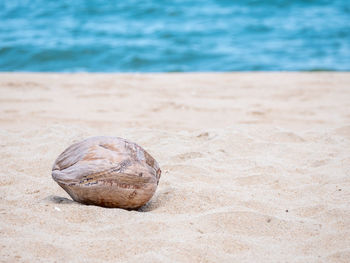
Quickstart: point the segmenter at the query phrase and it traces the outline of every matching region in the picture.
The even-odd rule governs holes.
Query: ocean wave
[[[137,71],[144,72],[201,71],[292,70],[311,71],[317,69],[323,69],[339,71],[350,70],[350,32],[348,28],[350,21],[350,11],[346,0],[326,1],[319,0],[301,1],[272,0],[268,1],[162,1],[150,1],[143,3],[136,1],[109,2],[96,0],[92,1],[51,1],[38,0],[34,1],[1,1],[0,6],[0,56],[0,71],[97,71],[122,72]]]

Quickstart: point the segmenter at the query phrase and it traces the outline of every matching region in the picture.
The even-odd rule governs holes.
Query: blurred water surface
[[[264,0],[239,0],[235,1],[221,0],[186,1],[182,0],[163,1],[159,0],[140,1],[132,0],[117,1],[87,0],[27,0],[0,0],[0,71],[55,71],[74,72],[78,71],[101,72],[156,72],[193,71],[306,70],[350,70],[350,0]]]

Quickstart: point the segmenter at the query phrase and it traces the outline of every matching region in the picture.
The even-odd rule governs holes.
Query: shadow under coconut
[[[70,199],[63,197],[52,195],[49,196],[44,199],[44,200],[48,201],[52,203],[59,204],[80,204]]]
[[[150,212],[162,206],[163,205],[162,201],[162,197],[161,199],[159,194],[155,196],[154,196],[150,201],[135,211],[142,212]]]
[[[150,201],[143,206],[137,209],[125,209],[125,210],[141,212],[150,212],[162,206],[165,200],[161,198],[159,194],[155,196],[150,200]],[[64,197],[53,195],[51,195],[47,197],[43,199],[43,200],[56,204],[71,204],[86,205]],[[112,209],[114,208],[103,207],[108,209]],[[120,209],[122,208],[117,208]]]
[[[167,202],[171,199],[171,196],[173,192],[173,189],[168,187],[169,188],[163,189],[164,190],[158,192],[154,195],[150,201],[136,211],[140,212],[150,212],[159,208],[162,207],[166,206]]]

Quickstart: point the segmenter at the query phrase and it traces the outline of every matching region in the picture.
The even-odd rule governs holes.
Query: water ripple
[[[305,71],[320,70],[350,70],[350,9],[346,0],[327,1],[323,0],[294,1],[280,0],[256,1],[258,0],[238,1],[211,0],[203,1],[150,1],[144,2],[133,0],[112,2],[99,0],[53,1],[36,0],[32,1],[6,0],[0,2],[0,67],[0,71],[82,71],[131,72],[136,71],[149,72],[196,71],[299,70]]]

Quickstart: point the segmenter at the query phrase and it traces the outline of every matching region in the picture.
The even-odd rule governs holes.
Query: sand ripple
[[[343,86],[350,81],[348,74],[332,74],[334,82],[330,82],[327,74],[258,75],[250,78],[243,74],[207,75],[217,80],[217,88],[205,87],[206,75],[202,75],[201,82],[197,82],[198,75],[156,75],[144,76],[124,75],[116,76],[32,75],[14,79],[14,75],[3,75],[0,139],[0,259],[9,262],[20,261],[125,262],[346,262],[350,257],[350,209],[348,203],[350,196],[350,146],[348,104],[350,91]],[[50,171],[55,158],[71,143],[92,135],[117,135],[138,142],[160,162],[163,172],[157,192],[151,201],[137,212],[81,205],[70,200],[69,196],[51,179]],[[171,100],[186,107],[164,106]],[[301,88],[311,89],[301,95],[308,100],[299,100]],[[332,95],[318,79],[325,80],[326,86],[331,85]],[[192,91],[203,95],[192,101]],[[30,95],[19,95],[17,86]],[[226,95],[225,103],[221,105],[219,97]],[[228,83],[235,83],[234,88],[228,90]],[[284,103],[288,97],[294,103]],[[251,110],[265,114],[251,114]],[[204,111],[207,100],[212,100]],[[157,106],[158,111],[148,111]],[[134,85],[138,92],[131,91]],[[301,113],[309,111],[315,115]]]

